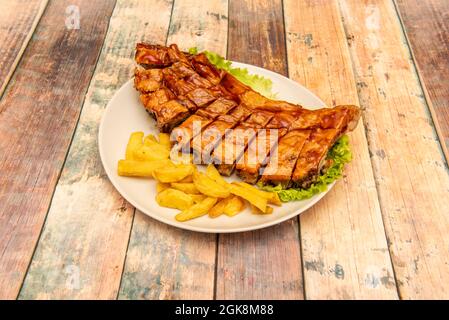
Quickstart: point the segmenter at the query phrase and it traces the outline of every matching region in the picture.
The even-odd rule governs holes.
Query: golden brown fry
[[[200,193],[198,189],[195,187],[194,183],[171,183],[171,187],[178,190],[182,191],[188,194],[198,194]]]
[[[187,194],[181,191],[169,188],[157,194],[156,199],[157,203],[161,206],[183,210],[190,208],[194,203],[193,199]]]
[[[210,197],[221,198],[227,198],[230,194],[229,189],[219,184],[206,175],[202,173],[195,171],[193,174],[193,181],[197,189],[202,193]]]
[[[170,188],[170,184],[168,183],[166,183],[158,182],[156,186],[156,190],[158,194],[159,193],[166,189]]]
[[[160,144],[165,147],[169,149],[170,151],[171,147],[170,135],[166,133],[159,133],[159,144]]]
[[[145,137],[143,141],[144,145],[149,145],[147,146],[154,144],[152,143],[157,143],[157,139],[156,138],[153,134],[150,134],[146,136]]]
[[[224,213],[225,208],[230,197],[219,200],[209,211],[209,217],[214,218],[218,217],[219,216]]]
[[[251,210],[253,214],[258,214],[262,215],[267,214],[272,214],[273,210],[273,208],[269,206],[267,206],[267,208],[266,212],[263,212],[258,208],[251,204],[250,207],[251,205]]]
[[[151,161],[163,159],[168,159],[170,155],[170,153],[166,148],[162,146],[157,143],[154,143],[150,145],[144,145],[134,151],[134,157],[136,160],[147,161]]]
[[[260,196],[254,193],[249,190],[238,185],[234,183],[233,183],[231,184],[230,185],[230,191],[231,193],[240,197],[248,201],[252,204],[258,208],[263,212],[266,212],[267,208],[267,199]]]
[[[117,171],[119,176],[140,177],[152,177],[155,170],[172,165],[170,160],[165,159],[163,160],[157,160],[144,162],[140,161],[130,160],[120,160],[118,163],[118,167]]]
[[[126,160],[137,160],[134,156],[134,152],[140,148],[143,144],[142,140],[144,136],[144,132],[135,132],[131,134],[127,145],[125,157]]]
[[[194,165],[177,164],[179,165],[174,165],[170,167],[165,167],[157,169],[153,173],[153,177],[157,180],[161,182],[166,183],[178,182],[183,179],[192,174],[194,170]]]
[[[175,216],[176,220],[181,222],[196,218],[204,215],[207,214],[210,209],[214,206],[217,201],[217,198],[209,197],[208,197],[199,203],[195,204],[189,208],[184,210],[180,213]]]
[[[190,196],[196,204],[197,203],[198,203],[202,201],[206,198],[207,198],[207,196],[202,194],[190,194]]]
[[[224,208],[223,213],[231,217],[234,216],[239,213],[245,208],[245,204],[243,200],[237,196],[232,196],[226,199],[228,199],[228,200]]]
[[[190,175],[188,176],[183,179],[178,182],[180,183],[193,183],[193,179],[192,175]]]
[[[258,189],[255,187],[247,183],[243,182],[236,182],[234,183],[253,192],[259,196],[267,199],[269,204],[273,204],[279,206],[283,205],[282,204],[276,192],[268,192]]]
[[[206,175],[217,183],[223,186],[224,187],[228,188],[229,184],[223,178],[213,164],[209,164],[206,170]]]

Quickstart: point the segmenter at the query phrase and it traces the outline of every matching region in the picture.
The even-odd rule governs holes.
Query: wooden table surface
[[[0,299],[231,299],[235,298],[256,299],[394,299],[449,298],[449,75],[449,0],[141,0],[0,0]],[[354,159],[346,168],[344,178],[312,209],[282,224],[258,231],[234,234],[203,234],[180,230],[155,221],[129,205],[112,186],[105,174],[97,149],[98,126],[106,105],[116,91],[132,76],[134,46],[139,41],[165,44],[176,43],[183,49],[195,46],[217,52],[230,59],[260,66],[287,76],[307,87],[329,105],[358,103],[364,111],[363,120],[350,136]],[[75,26],[77,8],[80,16],[79,30]]]

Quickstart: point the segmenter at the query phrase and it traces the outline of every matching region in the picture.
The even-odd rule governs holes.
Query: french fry
[[[228,188],[228,184],[229,185],[223,178],[213,164],[209,164],[206,170],[206,175],[217,183],[223,186],[224,187]]]
[[[128,160],[136,160],[134,156],[134,152],[144,145],[142,140],[144,136],[144,132],[135,132],[130,135],[130,136],[126,149],[125,159]]]
[[[165,147],[169,150],[171,149],[171,146],[170,135],[166,133],[159,133],[159,144],[160,144]]]
[[[269,206],[267,206],[266,212],[263,212],[258,208],[251,204],[250,207],[251,205],[251,210],[253,214],[258,214],[262,215],[267,214],[272,214],[273,210],[273,208]]]
[[[228,200],[224,208],[223,213],[230,217],[234,216],[239,213],[245,208],[245,204],[243,200],[237,196],[232,196],[226,199],[228,199]]]
[[[227,198],[221,199],[210,209],[208,213],[210,218],[215,218],[223,214],[228,201],[231,198],[229,197]]]
[[[170,154],[170,152],[164,147],[156,143],[155,143],[151,145],[144,145],[134,151],[134,157],[136,160],[145,161],[150,161],[162,159],[168,159]]]
[[[194,183],[171,183],[171,187],[178,190],[182,191],[188,194],[198,194],[200,193],[198,189],[195,187]]]
[[[219,198],[227,198],[230,194],[229,189],[219,184],[206,175],[202,173],[195,171],[193,174],[193,182],[195,186],[201,193],[206,195],[210,197]]]
[[[263,212],[266,212],[267,208],[267,199],[260,196],[254,193],[249,190],[238,185],[234,183],[233,183],[231,184],[230,185],[230,191],[231,193],[240,197],[248,201]]]
[[[243,182],[235,182],[235,184],[236,184],[251,191],[259,196],[267,199],[269,204],[273,204],[279,206],[283,205],[282,204],[276,192],[268,192],[258,189],[255,187],[247,183]]]
[[[180,183],[193,183],[193,179],[192,175],[190,175],[188,176],[183,179],[178,182]]]
[[[169,188],[157,194],[156,199],[157,203],[161,206],[183,210],[190,208],[194,203],[193,199],[187,194],[181,191]]]
[[[158,160],[145,162],[132,160],[119,160],[118,165],[117,171],[119,176],[140,177],[152,177],[155,170],[172,165],[169,159],[162,160]]]
[[[159,168],[153,172],[153,177],[157,180],[161,182],[166,183],[178,182],[183,179],[192,174],[194,170],[194,165],[177,164],[179,165],[174,165],[170,167]]]
[[[166,183],[158,182],[156,186],[156,190],[158,194],[159,193],[166,189],[170,188],[170,184],[168,183]]]
[[[206,198],[207,198],[207,196],[202,194],[190,194],[190,196],[193,200],[195,203],[199,203],[200,202]]]
[[[214,206],[217,201],[217,198],[209,197],[206,198],[200,202],[184,210],[180,213],[175,216],[176,220],[181,222],[193,219],[204,215],[207,214],[210,209]]]
[[[143,144],[146,145],[150,146],[151,145],[154,143],[157,143],[157,139],[156,138],[153,134],[150,134],[146,136],[145,137],[143,141]]]

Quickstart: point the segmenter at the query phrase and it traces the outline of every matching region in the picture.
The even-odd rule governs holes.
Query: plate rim
[[[105,122],[107,111],[111,103],[133,80],[133,77],[121,85],[108,102],[103,112],[98,131],[98,146],[101,162],[108,178],[114,187],[125,200],[137,209],[146,215],[158,221],[171,226],[186,230],[204,233],[236,233],[257,230],[277,225],[297,216],[309,209],[317,203],[332,189],[336,182],[336,180],[327,186],[327,190],[316,195],[314,200],[302,208],[279,218],[275,220],[256,225],[250,226],[230,228],[223,229],[215,228],[213,230],[203,227],[194,226],[166,218],[160,215],[154,214],[150,212],[133,201],[132,197],[128,197],[128,192],[122,189],[120,184],[113,174],[111,174],[112,169],[108,167],[105,161],[104,148],[102,145]],[[327,107],[325,103],[311,91],[297,82],[285,76],[267,69],[252,65],[235,61],[231,61],[233,66],[241,68],[250,67],[259,71],[278,77],[280,76],[289,82],[304,89],[318,101],[322,103],[320,107]]]

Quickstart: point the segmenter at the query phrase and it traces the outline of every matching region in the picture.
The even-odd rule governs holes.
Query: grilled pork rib
[[[140,66],[135,69],[135,88],[140,92],[140,100],[146,109],[156,120],[159,130],[163,132],[171,132],[178,145],[193,151],[194,155],[201,158],[203,162],[214,163],[222,175],[229,175],[236,169],[239,176],[246,182],[253,183],[260,181],[271,184],[281,183],[285,186],[308,187],[329,164],[326,158],[327,153],[338,138],[343,134],[354,129],[360,117],[360,109],[355,106],[340,106],[315,110],[309,110],[297,105],[282,101],[271,100],[259,94],[227,72],[216,68],[208,59],[204,53],[193,55],[180,51],[176,45],[164,46],[139,43],[136,48],[135,60]]]

